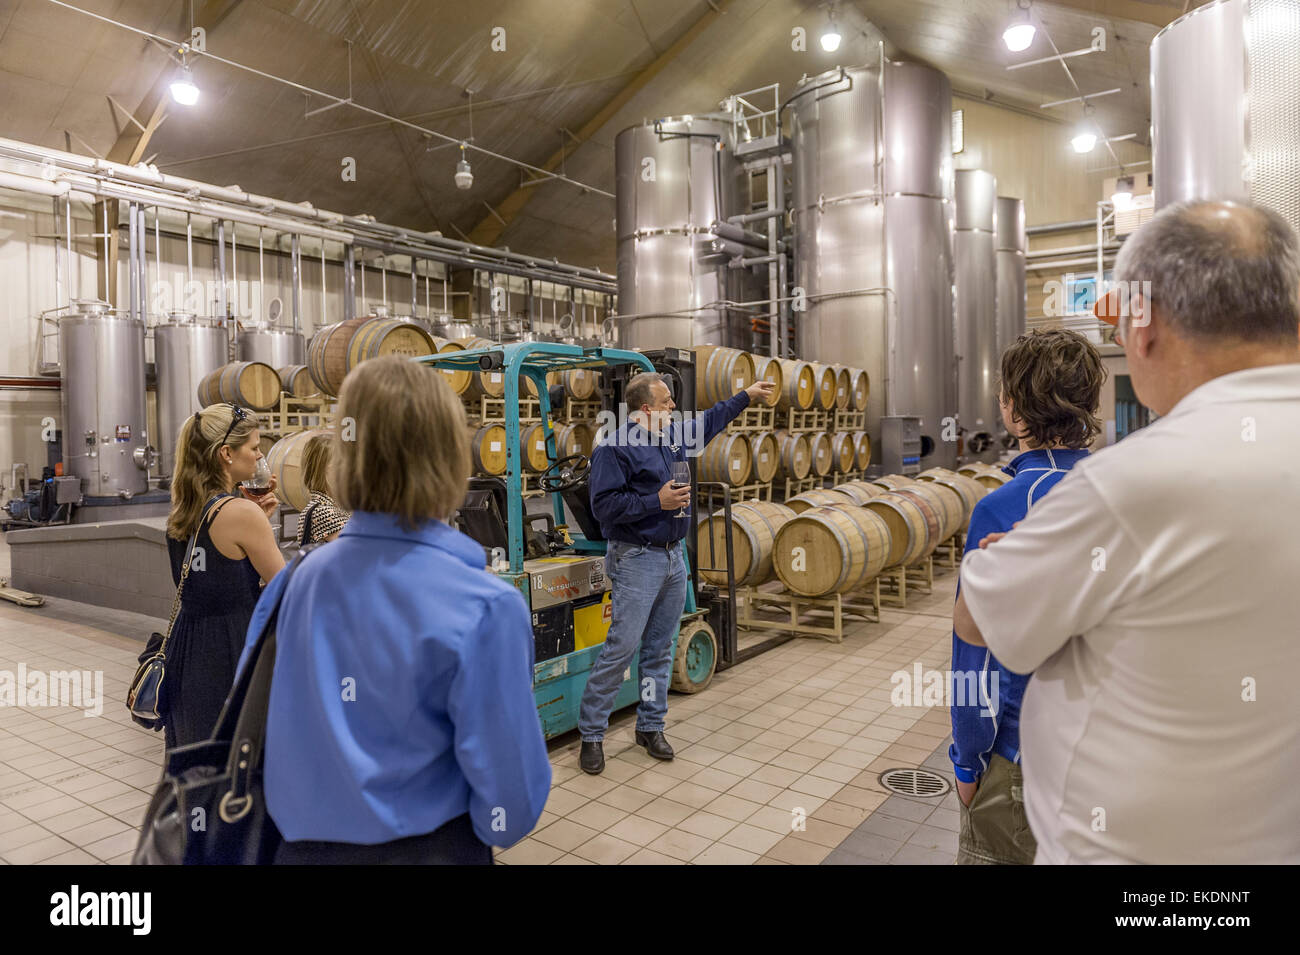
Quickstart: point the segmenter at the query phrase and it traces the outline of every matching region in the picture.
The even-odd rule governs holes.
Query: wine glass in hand
[[[675,488],[684,488],[691,486],[691,474],[689,462],[674,462],[672,466],[672,480]],[[675,516],[679,518],[687,517],[689,513],[689,504],[685,504]]]
[[[270,491],[272,486],[272,473],[266,460],[263,456],[257,460],[253,476],[241,483],[244,493],[256,501]]]

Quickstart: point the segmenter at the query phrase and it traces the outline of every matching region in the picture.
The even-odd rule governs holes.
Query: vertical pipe
[[[450,316],[449,299],[449,288],[451,277],[451,271],[449,266],[443,263],[443,304],[444,314]]]
[[[53,215],[54,252],[55,280],[55,308],[60,309],[63,304],[63,285],[61,261],[62,253],[59,232],[59,197],[52,197]],[[43,339],[40,354],[43,362],[44,356]]]
[[[360,262],[361,288],[362,310],[364,312],[368,311],[367,297],[365,284],[366,280],[366,269],[363,258]]]
[[[104,255],[104,281],[105,299],[110,308],[116,307],[116,302],[111,300],[115,297],[109,293],[112,288],[110,281],[110,268],[115,267],[115,263],[110,263],[109,257],[110,242],[108,220],[108,202],[104,200],[101,204],[103,211],[103,223],[102,227]]]
[[[259,276],[259,283],[257,299],[260,304],[264,299],[265,288],[264,267],[264,243],[263,228],[259,225],[258,232],[258,254]]]
[[[128,282],[128,317],[133,320],[138,317],[139,311],[137,276],[137,265],[139,238],[137,230],[136,204],[130,201],[127,205],[128,219],[127,276]]]
[[[237,225],[232,219],[231,230],[231,280],[229,294],[230,311],[232,316],[231,329],[232,340],[238,336],[238,316],[240,302],[237,279],[237,250],[236,235]]]
[[[1104,293],[1102,287],[1104,272],[1103,250],[1104,246],[1104,230],[1103,203],[1098,201],[1096,217],[1096,232],[1097,260],[1094,290],[1094,301]]]
[[[81,295],[81,273],[73,257],[72,234],[72,213],[70,193],[65,198],[65,209],[66,249],[66,258],[68,269],[68,283],[69,305],[71,305],[73,284],[72,279],[73,271],[77,272],[77,293]]]
[[[187,262],[187,274],[186,278],[187,284],[193,281],[193,246],[192,215],[187,212],[186,217],[186,240]]]
[[[137,206],[138,232],[140,239],[137,280],[140,303],[140,311],[141,317],[147,324],[148,316],[148,281],[147,251],[148,229],[144,208],[142,204]]]
[[[388,302],[386,288],[386,255],[380,258],[381,276],[381,290],[382,304],[387,308]]]
[[[326,323],[326,303],[327,299],[326,280],[326,262],[325,241],[322,237],[321,241],[321,302],[320,313],[317,320],[314,324],[314,328],[320,327]]]
[[[301,261],[300,236],[295,232],[291,237],[291,294],[292,316],[292,329],[296,333],[300,330]]]
[[[155,283],[160,286],[164,280],[161,267],[161,248],[159,208],[155,206],[155,220],[154,224],[155,244]]]
[[[417,299],[418,289],[416,265],[416,259],[412,254],[410,266],[410,301],[411,317],[415,318],[417,311]]]
[[[430,296],[430,278],[428,273],[430,268],[429,262],[426,266],[424,277],[425,304],[426,312],[426,318],[432,318]]]
[[[218,300],[218,319],[229,328],[225,295],[225,265],[224,224],[223,220],[217,220],[216,226],[217,230],[216,257],[216,270],[218,274],[217,288]]]
[[[343,320],[351,320],[355,314],[355,272],[354,247],[349,243],[344,246],[343,283]]]

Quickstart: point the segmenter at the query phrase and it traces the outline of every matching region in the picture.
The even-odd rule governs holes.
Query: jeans
[[[669,548],[610,541],[607,548],[606,573],[611,583],[612,619],[608,634],[589,676],[581,701],[578,726],[583,742],[603,741],[609,717],[627,669],[640,643],[639,670],[640,682],[636,729],[643,732],[664,731],[673,642],[685,604],[687,577],[680,541]]]

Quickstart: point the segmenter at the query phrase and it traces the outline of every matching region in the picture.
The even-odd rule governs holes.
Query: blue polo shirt
[[[308,554],[293,574],[280,613],[268,721],[264,784],[269,813],[286,839],[375,844],[431,832],[468,811],[477,837],[489,845],[510,846],[534,828],[549,794],[551,770],[532,689],[533,639],[530,616],[520,592],[485,570],[481,545],[442,522],[432,521],[408,532],[390,515],[355,511],[338,539]],[[241,669],[288,575],[281,572],[267,587],[251,619]]]
[[[592,510],[605,538],[632,544],[666,544],[684,538],[694,517],[693,510],[683,517],[676,516],[681,509],[663,510],[658,497],[660,489],[672,478],[672,463],[687,460],[688,451],[697,454],[749,404],[749,392],[741,392],[683,422],[676,422],[660,435],[653,434],[634,421],[630,421],[601,441],[592,454],[589,487]]]
[[[1017,674],[1005,669],[987,647],[969,645],[953,634],[952,666],[954,681],[951,713],[953,742],[949,752],[957,779],[971,783],[987,770],[991,753],[997,753],[1015,764],[1020,762],[1019,720],[1021,704],[1031,674]],[[1026,516],[1030,507],[1047,493],[1089,452],[1085,449],[1040,449],[1022,453],[1001,470],[1012,475],[1012,480],[985,495],[974,507],[966,537],[966,553],[979,548],[979,540],[993,532],[1006,532]],[[997,686],[996,701],[992,691],[995,680]]]

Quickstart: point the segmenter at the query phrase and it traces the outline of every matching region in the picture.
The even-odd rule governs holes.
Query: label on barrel
[[[730,465],[732,470],[739,470],[742,464],[742,462],[738,460],[733,460]]]
[[[735,389],[740,390],[744,388],[744,381],[743,377],[737,377],[735,380]]]
[[[494,441],[489,443],[490,452],[495,453],[501,451],[501,442],[497,441]]]
[[[840,387],[838,390],[838,395],[841,397],[845,396],[846,392],[845,387]]]
[[[502,381],[503,377],[502,373],[496,372],[494,373],[490,373],[488,376],[488,380],[494,383],[498,383]]]
[[[768,453],[764,452],[760,454],[760,462],[765,464],[768,460]]]

